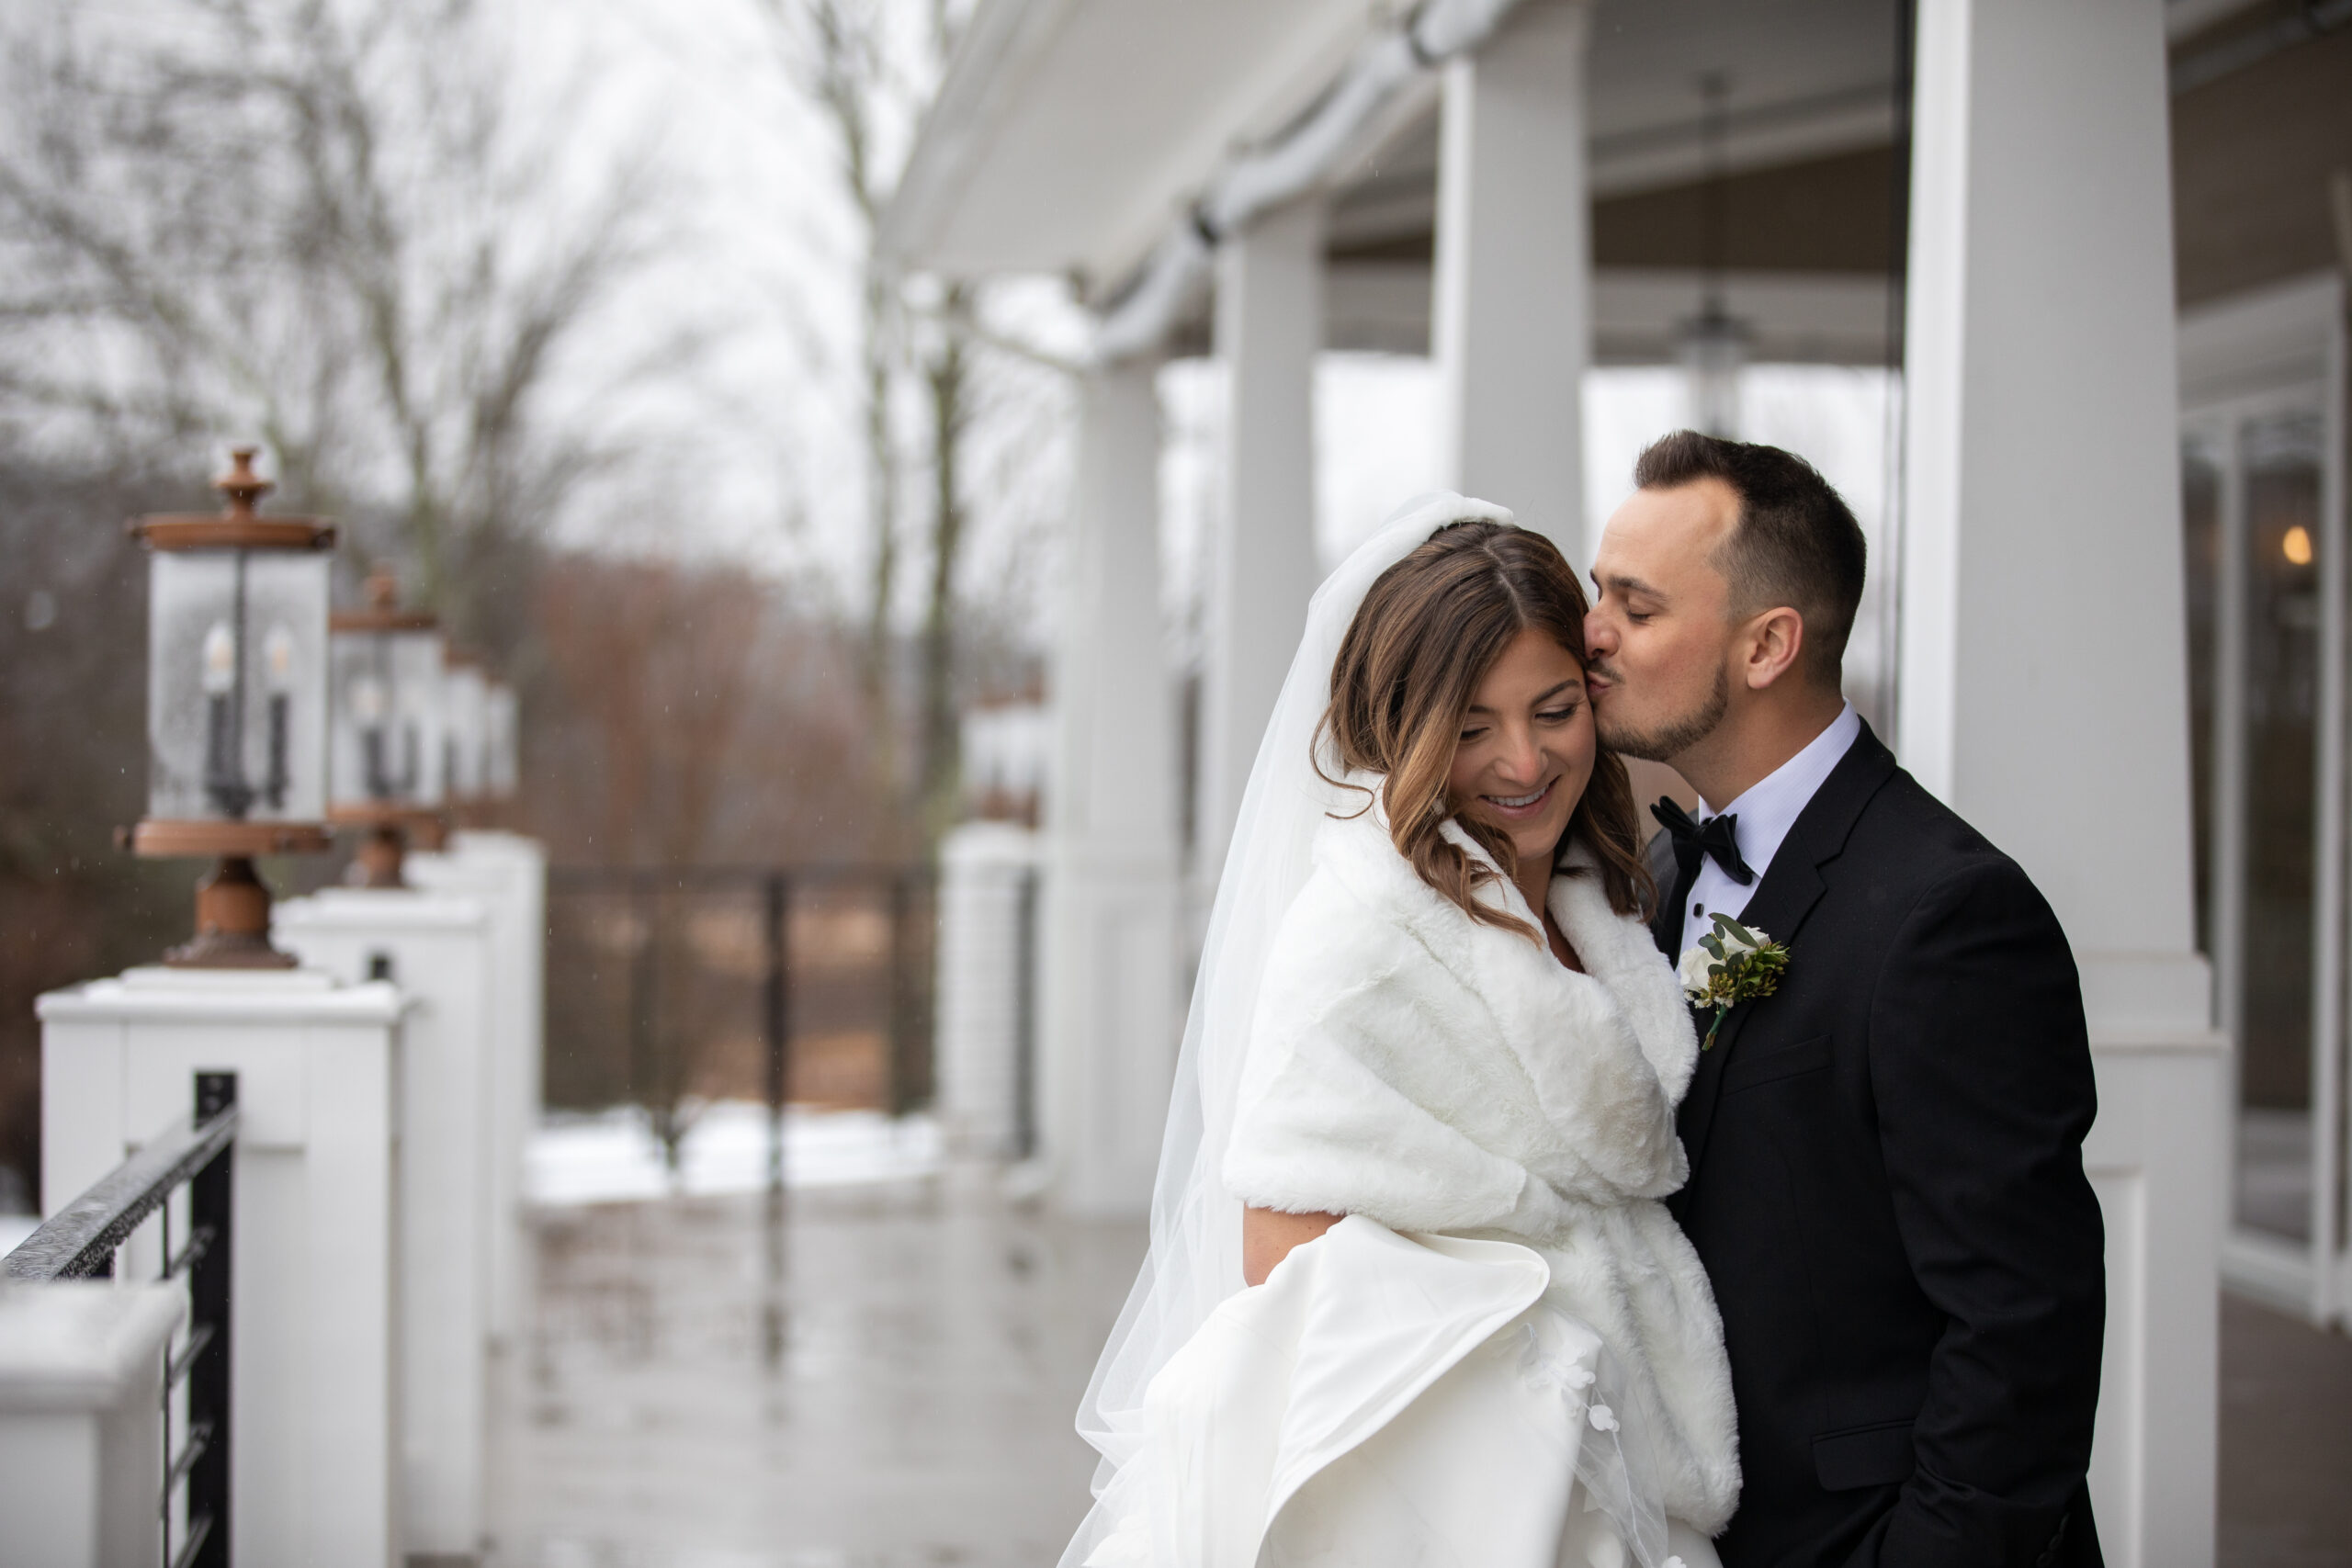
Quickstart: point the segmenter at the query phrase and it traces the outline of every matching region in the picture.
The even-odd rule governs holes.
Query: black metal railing
[[[868,1106],[898,1114],[929,1100],[932,1086],[931,992],[935,920],[935,876],[926,868],[886,865],[642,867],[570,865],[550,868],[547,970],[548,1102],[584,1110],[628,1102],[645,1107],[662,1143],[673,1146],[684,1130],[678,1108],[689,1100],[764,1098],[778,1133],[786,1101]],[[781,1137],[772,1140],[771,1163],[781,1161]]]
[[[1024,1162],[1037,1154],[1036,1100],[1037,1097],[1037,929],[1041,880],[1040,873],[1033,866],[1021,874],[1016,909],[1015,1010],[1012,1154]]]
[[[191,1310],[185,1337],[165,1348],[163,1393],[164,1483],[160,1502],[165,1568],[227,1568],[230,1557],[232,1228],[233,1205],[233,1145],[239,1123],[235,1074],[200,1072],[195,1076],[193,1113],[161,1131],[128,1159],[44,1223],[0,1262],[0,1274],[12,1280],[47,1281],[114,1276],[118,1252],[152,1216],[160,1224],[162,1280],[187,1279]],[[175,1251],[172,1199],[183,1184],[187,1190],[184,1242]],[[185,1383],[184,1425],[175,1449],[173,1415],[175,1394]],[[175,1548],[175,1494],[186,1487]]]

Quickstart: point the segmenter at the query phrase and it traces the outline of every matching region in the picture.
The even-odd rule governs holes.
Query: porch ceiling
[[[984,0],[918,144],[886,224],[885,243],[909,265],[964,276],[1011,271],[1078,272],[1098,284],[1114,283],[1139,259],[1234,147],[1274,133],[1309,104],[1375,25],[1379,8],[1355,0]],[[1729,85],[1731,164],[1749,168],[1884,142],[1890,134],[1895,40],[1889,0],[1600,0],[1594,18],[1589,118],[1595,191],[1605,194],[1686,183],[1701,167],[1701,77],[1720,71]],[[1434,197],[1434,119],[1424,113],[1342,181],[1345,243],[1427,231]]]
[[[982,0],[921,135],[884,224],[883,245],[910,265],[964,276],[1002,272],[1078,272],[1099,282],[1116,280],[1147,251],[1233,146],[1271,136],[1313,100],[1373,28],[1374,7],[1358,0]]]

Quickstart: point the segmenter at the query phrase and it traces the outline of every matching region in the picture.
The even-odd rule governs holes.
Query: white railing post
[[[487,1179],[492,1150],[492,953],[489,916],[479,899],[404,890],[337,888],[275,906],[273,943],[345,984],[389,978],[416,1000],[404,1036],[399,1083],[400,1186],[401,1506],[407,1551],[430,1556],[471,1557],[483,1548],[488,1420],[490,1235],[494,1217]]]
[[[525,1155],[537,1124],[542,1103],[547,862],[544,848],[534,840],[506,831],[467,830],[454,834],[447,852],[411,853],[405,862],[405,876],[416,888],[477,897],[489,910],[492,955],[492,1098],[489,1177],[492,1221],[490,1235],[490,1329],[494,1348],[511,1345],[528,1321],[531,1280],[524,1252],[521,1216]]]
[[[110,1281],[0,1284],[0,1560],[15,1568],[104,1568],[161,1562],[164,1472],[162,1393],[164,1349],[187,1309],[180,1287],[160,1284],[119,1287]]]
[[[984,821],[964,824],[944,835],[940,851],[937,1003],[938,1110],[948,1151],[959,1157],[1006,1159],[1021,1155],[1022,1130],[1034,1128],[1034,1056],[1024,1067],[1023,1049],[1034,1049],[1034,938],[1038,848],[1036,833],[1014,824]]]
[[[204,1070],[236,1072],[241,1122],[235,1144],[232,1387],[233,1543],[240,1568],[398,1564],[402,1548],[394,1493],[399,1370],[396,1335],[397,1075],[407,998],[389,983],[340,987],[323,972],[137,968],[113,978],[45,995],[38,1004],[43,1025],[43,1195],[52,1208],[88,1189],[155,1129],[187,1114],[191,1075]]]

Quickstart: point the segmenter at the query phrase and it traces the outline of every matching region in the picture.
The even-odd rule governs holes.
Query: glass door
[[[2217,1021],[2237,1048],[2227,1271],[2233,1280],[2327,1320],[2344,1310],[2345,791],[2346,611],[2340,400],[2323,366],[2287,366],[2267,389],[2238,380],[2231,395],[2189,402],[2183,425],[2183,491],[2200,942],[2214,968]]]

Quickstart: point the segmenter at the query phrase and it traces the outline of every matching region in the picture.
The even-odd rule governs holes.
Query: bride
[[[1639,921],[1649,897],[1624,764],[1599,748],[1582,682],[1584,596],[1560,552],[1496,506],[1447,494],[1409,505],[1325,582],[1259,753],[1218,889],[1189,1018],[1154,1202],[1151,1252],[1090,1386],[1079,1425],[1102,1455],[1092,1507],[1062,1568],[1709,1568],[1739,1491],[1732,1403],[1718,1314],[1699,1261],[1660,1201],[1687,1174],[1673,1120],[1698,1048],[1679,985]]]

